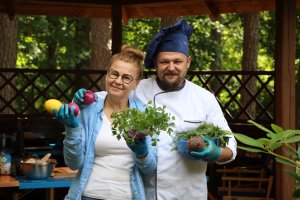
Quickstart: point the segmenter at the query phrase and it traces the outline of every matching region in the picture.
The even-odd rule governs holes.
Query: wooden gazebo
[[[122,39],[122,20],[126,24],[129,18],[147,18],[173,16],[208,15],[214,21],[218,15],[222,13],[253,12],[268,11],[276,11],[276,44],[275,67],[275,123],[286,129],[295,129],[295,55],[296,33],[296,9],[300,7],[300,0],[179,0],[175,1],[169,0],[150,0],[146,1],[142,0],[48,0],[0,0],[0,13],[6,13],[12,19],[17,15],[33,15],[74,16],[92,18],[112,18],[112,52],[114,53],[118,51],[121,45]],[[276,169],[276,199],[281,200],[289,200],[294,189],[294,180],[289,177],[283,170],[284,166],[277,164]]]

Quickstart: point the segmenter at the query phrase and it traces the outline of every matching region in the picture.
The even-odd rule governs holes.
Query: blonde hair
[[[112,63],[118,60],[119,60],[130,63],[135,64],[138,69],[138,79],[141,79],[143,75],[143,65],[144,59],[145,57],[144,52],[137,48],[127,45],[123,45],[120,53],[114,55],[110,58],[109,67],[109,69],[112,64]]]

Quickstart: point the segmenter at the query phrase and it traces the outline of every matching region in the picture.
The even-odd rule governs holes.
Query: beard
[[[185,80],[183,78],[183,81],[179,79],[178,79],[174,82],[169,82],[165,79],[159,79],[157,76],[156,80],[158,84],[158,85],[162,90],[167,91],[177,91],[183,88],[185,84]]]

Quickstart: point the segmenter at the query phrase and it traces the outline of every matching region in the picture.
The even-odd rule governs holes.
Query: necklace
[[[113,111],[119,112],[124,110],[128,108],[128,104],[127,103],[126,107],[120,108],[116,108],[107,98],[106,101],[109,106],[110,107],[111,107]]]

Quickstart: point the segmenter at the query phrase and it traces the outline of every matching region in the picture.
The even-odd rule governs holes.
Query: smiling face
[[[139,73],[139,69],[135,64],[127,62],[125,62],[121,60],[115,60],[111,65],[106,76],[106,89],[109,95],[119,98],[128,98],[128,96],[130,92],[131,91],[137,87],[139,81],[138,78]],[[130,78],[131,77],[134,79],[129,83],[128,83]]]
[[[160,52],[156,57],[155,63],[157,71],[157,75],[160,81],[160,84],[164,90],[175,90],[178,88],[183,85],[185,75],[186,75],[191,62],[191,57],[190,57],[178,52]]]

